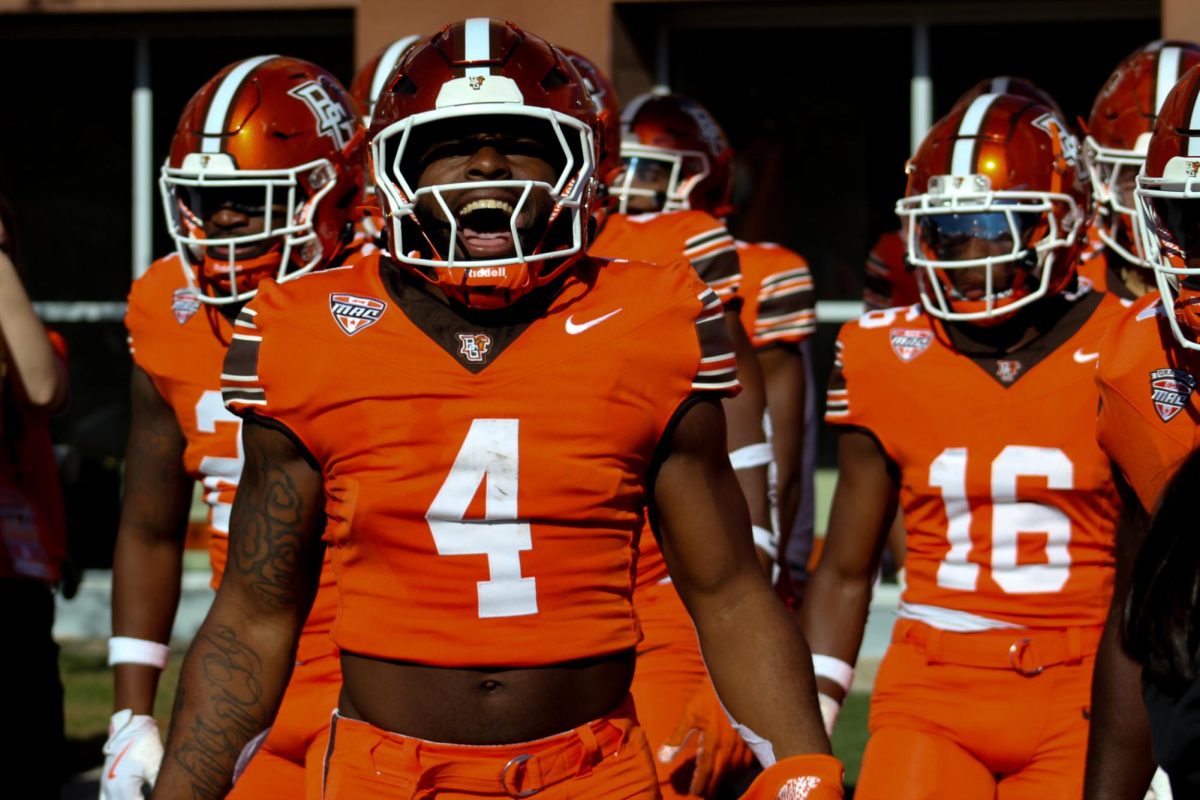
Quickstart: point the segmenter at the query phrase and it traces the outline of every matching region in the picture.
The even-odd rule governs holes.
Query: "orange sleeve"
[[[315,454],[310,442],[304,437],[305,421],[303,399],[315,394],[308,377],[320,373],[319,358],[312,350],[305,355],[305,342],[310,336],[303,328],[288,321],[282,314],[286,303],[283,290],[271,279],[261,283],[255,298],[242,309],[235,321],[233,332],[221,375],[221,390],[224,403],[231,412],[243,418],[257,418],[283,427],[311,456]],[[288,307],[288,313],[303,317],[298,311],[300,302]]]
[[[761,347],[775,343],[800,343],[816,331],[816,320],[814,287],[809,265],[803,257],[784,248],[773,248],[770,252],[773,257],[769,273],[763,277],[758,295],[756,316],[751,334],[754,346]]]
[[[704,214],[708,218],[695,227],[702,229],[685,238],[683,255],[689,260],[701,280],[708,284],[727,307],[735,310],[740,301],[738,291],[741,280],[741,268],[735,240],[723,223]]]

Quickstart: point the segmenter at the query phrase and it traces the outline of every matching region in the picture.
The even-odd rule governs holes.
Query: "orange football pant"
[[[644,638],[638,646],[635,675],[631,688],[638,716],[653,754],[657,755],[658,750],[675,731],[689,702],[710,679],[702,658],[695,629],[688,613],[672,583],[668,581],[638,589],[633,596]],[[693,739],[668,765],[654,759],[663,798],[686,798],[692,776],[697,742]],[[728,728],[731,736],[737,736],[723,714],[717,723]]]
[[[651,800],[659,797],[651,755],[629,698],[621,706],[607,715],[568,732],[529,742],[496,746],[471,746],[435,743],[388,732],[365,722],[336,716],[330,728],[322,797],[328,800],[404,800],[472,800],[534,796],[541,800]]]
[[[329,644],[305,641],[319,635],[303,636],[298,656],[307,655],[306,649],[319,653],[296,663],[273,725],[265,741],[251,759],[227,798],[231,800],[266,800],[270,798],[302,798],[319,796],[323,735],[329,728],[331,714],[337,705],[341,687],[340,654]],[[310,752],[312,762],[305,771]],[[329,634],[319,634],[326,642]]]
[[[1101,628],[995,630],[976,633],[951,633],[909,620],[899,620],[877,677],[871,703],[868,740],[855,800],[917,800],[952,797],[962,800],[1040,800],[1044,798],[1076,798],[1081,796],[1087,743],[1091,679]]]

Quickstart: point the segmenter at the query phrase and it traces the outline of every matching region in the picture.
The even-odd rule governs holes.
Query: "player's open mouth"
[[[464,204],[457,213],[459,227],[458,236],[461,244],[472,259],[480,259],[502,257],[513,254],[515,250],[512,233],[512,219],[515,208],[511,202],[497,198],[479,198]],[[525,227],[529,214],[526,209],[517,220],[517,228]]]

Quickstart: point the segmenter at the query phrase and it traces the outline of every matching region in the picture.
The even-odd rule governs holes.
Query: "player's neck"
[[[947,328],[957,349],[970,354],[1010,354],[1023,349],[1052,329],[1071,307],[1070,301],[1062,295],[1053,295],[1017,310],[1009,317],[993,325],[983,326],[964,323],[947,323]]]

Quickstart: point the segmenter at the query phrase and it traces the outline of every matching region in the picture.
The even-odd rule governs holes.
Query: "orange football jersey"
[[[863,298],[866,309],[881,309],[912,305],[920,302],[920,298],[915,273],[906,266],[907,245],[900,231],[891,231],[881,235],[869,253],[866,261]]]
[[[774,243],[750,243],[736,242],[742,278],[739,292],[745,301],[740,312],[742,322],[755,347],[760,348],[773,343],[799,343],[813,334],[816,329],[815,297],[812,278],[807,261],[797,253]]]
[[[216,580],[225,564],[230,510],[243,462],[240,437],[241,420],[226,410],[221,402],[219,374],[232,333],[232,323],[214,306],[201,303],[189,283],[178,254],[158,259],[131,287],[125,321],[133,360],[151,379],[162,398],[170,405],[186,439],[184,466],[189,477],[202,483],[208,511],[209,550]]]
[[[658,264],[668,264],[682,257],[690,261],[697,274],[718,296],[727,307],[733,309],[740,302],[739,287],[741,277],[735,241],[723,223],[705,212],[691,210],[637,215],[610,214],[588,249],[589,254],[603,258],[634,260]]]
[[[646,475],[679,407],[698,392],[726,394],[736,389],[736,364],[719,300],[683,260],[662,266],[631,262],[586,261],[569,275],[547,311],[523,327],[488,328],[435,299],[404,271],[375,255],[351,270],[318,272],[281,285],[266,283],[239,319],[239,332],[225,364],[226,401],[238,414],[263,416],[290,430],[324,472],[328,525],[324,534],[337,576],[339,611],[333,637],[341,649],[380,658],[448,666],[550,664],[632,648],[641,635],[631,601],[636,541],[646,501]]]
[[[1146,512],[1154,511],[1160,493],[1181,462],[1200,445],[1200,403],[1194,393],[1200,370],[1200,355],[1181,348],[1173,337],[1160,296],[1153,292],[1134,303],[1114,324],[1101,346],[1101,354],[1096,378],[1101,399],[1097,431],[1098,441],[1138,497]]]
[[[589,250],[590,255],[606,258],[625,259],[661,264],[673,263],[682,256],[690,262],[698,275],[718,296],[727,310],[740,310],[743,298],[740,293],[741,275],[739,257],[735,241],[722,222],[703,211],[676,211],[635,215],[609,214]],[[647,526],[640,537],[637,577],[637,586],[646,586],[668,580],[667,569],[656,541]],[[754,328],[746,326],[748,334]]]
[[[156,260],[146,273],[133,283],[128,300],[126,323],[133,360],[150,378],[161,396],[171,407],[185,437],[184,467],[189,477],[202,483],[204,500],[208,507],[209,554],[213,571],[212,586],[217,588],[227,560],[229,516],[243,464],[240,418],[226,410],[221,394],[221,371],[229,344],[235,335],[232,324],[215,306],[200,302],[190,287],[177,254]],[[324,589],[315,601],[305,631],[329,631],[335,612],[333,592]],[[322,586],[332,586],[332,577],[326,569],[322,576]]]
[[[1089,292],[1071,303],[1054,327],[1021,350],[991,358],[969,357],[950,343],[950,333],[916,306],[871,312],[841,328],[827,402],[827,422],[869,430],[898,470],[901,505],[908,534],[907,583],[902,602],[919,617],[950,616],[969,620],[977,626],[1069,627],[1101,624],[1107,612],[1113,572],[1114,523],[1118,504],[1107,459],[1095,441],[1095,361],[1105,329],[1123,308],[1111,295]]]
[[[61,566],[66,553],[66,522],[58,471],[49,430],[50,411],[30,406],[18,375],[7,362],[0,342],[0,497],[0,579],[22,577],[54,584],[60,578]],[[66,363],[66,344],[56,332],[48,332],[49,338],[58,358]]]

